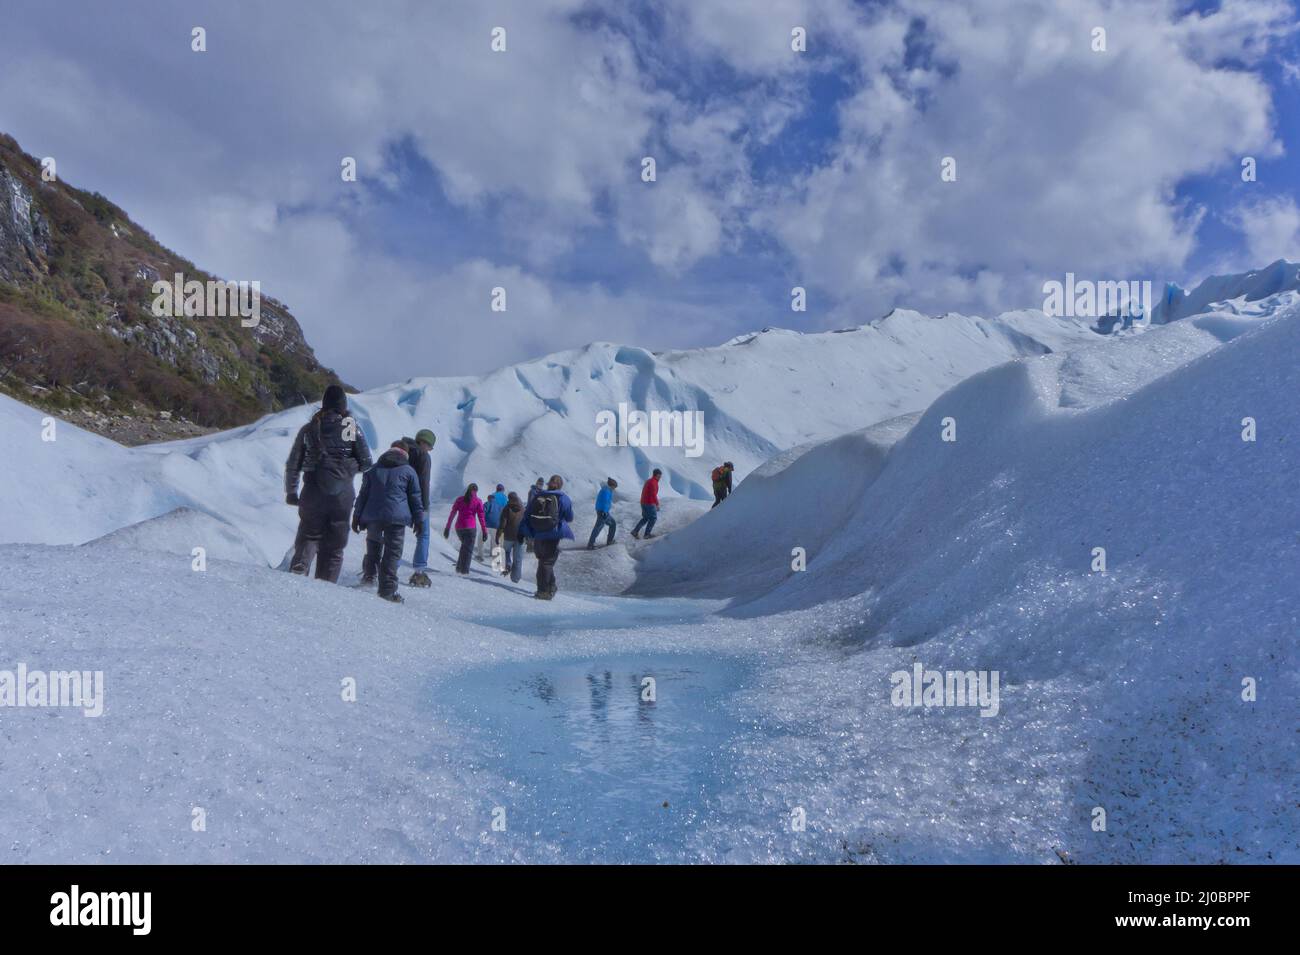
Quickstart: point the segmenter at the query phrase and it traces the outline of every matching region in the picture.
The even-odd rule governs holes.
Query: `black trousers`
[[[456,566],[456,571],[461,574],[469,575],[470,571],[474,548],[478,532],[476,528],[457,529],[457,534],[460,540],[460,549]]]
[[[553,594],[557,592],[554,568],[559,555],[559,540],[534,540],[534,553],[538,564],[536,577],[538,592]]]
[[[367,552],[363,562],[363,576],[378,576],[378,595],[386,597],[395,594],[398,589],[398,570],[404,546],[405,525],[395,525],[369,524],[367,528],[366,544]]]
[[[308,575],[313,558],[316,563],[315,578],[337,583],[349,534],[353,495],[339,496],[322,495],[312,484],[305,482],[299,506],[299,522],[290,569],[293,573]]]
[[[725,486],[714,485],[715,496],[715,500],[712,507],[718,506],[729,494],[729,489]]]

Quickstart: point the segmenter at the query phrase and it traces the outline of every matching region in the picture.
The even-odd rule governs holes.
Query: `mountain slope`
[[[84,413],[77,419],[98,430],[115,430],[105,415],[169,412],[206,426],[231,426],[316,395],[335,376],[318,363],[296,320],[283,304],[262,296],[260,324],[244,329],[238,319],[154,315],[152,283],[176,275],[204,282],[214,277],[159,244],[110,201],[58,181],[44,182],[40,164],[0,133],[0,391],[49,410]]]
[[[1300,300],[1300,265],[1279,259],[1268,266],[1244,273],[1212,276],[1202,281],[1195,289],[1188,291],[1175,284],[1168,285],[1165,295],[1154,309],[1153,322],[1166,323],[1209,311],[1214,307],[1221,311],[1225,310],[1248,314],[1257,313],[1260,304],[1280,295],[1288,295],[1293,300]]]
[[[424,426],[435,430],[433,496],[450,500],[471,480],[486,488],[500,482],[520,491],[540,475],[563,474],[584,518],[599,482],[612,475],[621,480],[620,499],[635,502],[640,483],[656,465],[665,471],[664,499],[711,500],[709,471],[724,459],[735,461],[743,475],[779,451],[901,413],[920,411],[942,391],[973,373],[1017,356],[1043,354],[1068,342],[1104,346],[1106,341],[1078,323],[1017,312],[993,321],[956,315],[937,319],[900,311],[869,325],[839,333],[803,334],[775,329],[714,348],[653,354],[641,349],[600,343],[499,370],[480,378],[416,379],[350,397],[354,414],[372,446],[381,447]],[[0,477],[0,490],[27,498],[29,488],[42,488],[42,500],[0,527],[0,541],[79,543],[183,506],[236,528],[268,564],[278,565],[293,535],[295,512],[283,504],[282,471],[294,435],[313,407],[296,407],[222,434],[128,450],[61,423],[56,442],[43,441],[40,413],[0,398],[0,429],[14,444],[17,466]],[[704,438],[698,458],[681,448],[602,447],[596,441],[596,416],[603,410],[617,411],[621,403],[645,410],[674,410],[703,413]]]
[[[1237,324],[1287,306],[1296,293],[1287,290],[1257,302],[1239,318],[1228,312],[1112,336],[1098,335],[1084,323],[1026,310],[988,319],[952,314],[934,318],[901,309],[857,329],[811,334],[775,329],[740,337],[719,347],[653,354],[635,347],[598,343],[469,378],[415,379],[352,396],[356,418],[371,444],[380,447],[426,426],[437,432],[432,492],[444,502],[462,492],[466,483],[522,489],[539,476],[563,474],[585,529],[597,485],[610,475],[620,480],[617,508],[621,519],[634,516],[639,485],[654,466],[664,469],[665,527],[682,526],[711,500],[709,471],[723,459],[735,462],[742,481],[778,454],[922,410],[960,380],[1010,360],[1055,354],[1071,373],[1061,377],[1061,406],[1083,408],[1141,384],[1236,334]],[[229,432],[127,451],[60,424],[58,442],[43,442],[40,413],[0,399],[0,426],[15,451],[13,466],[0,475],[0,490],[27,501],[38,487],[42,498],[0,526],[0,541],[77,544],[182,507],[207,516],[242,540],[233,551],[259,553],[267,564],[278,565],[292,538],[297,514],[283,504],[282,471],[292,438],[315,404],[285,410]],[[604,447],[597,443],[597,415],[623,405],[645,411],[701,412],[704,438],[697,457],[682,447]],[[717,520],[685,537],[709,553]],[[648,557],[642,587],[677,586],[650,574],[654,558]],[[1130,339],[1143,344],[1141,362],[1124,361]],[[742,560],[765,552],[763,539],[743,546]],[[155,524],[138,532],[170,538],[174,531]],[[1251,273],[1219,288],[1229,292],[1250,282]],[[726,513],[734,515],[744,498],[744,484]],[[817,518],[824,523],[844,519],[833,512]]]

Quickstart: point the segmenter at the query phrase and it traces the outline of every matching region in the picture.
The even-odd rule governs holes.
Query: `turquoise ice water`
[[[742,730],[729,700],[747,676],[745,663],[723,656],[649,653],[597,659],[505,664],[471,671],[447,682],[438,691],[448,719],[474,739],[484,770],[519,784],[515,791],[483,795],[506,809],[507,834],[522,847],[539,840],[561,845],[571,861],[627,862],[694,859],[691,840],[696,830],[722,824],[718,796],[731,786],[735,762],[730,744]],[[654,701],[648,700],[648,678],[653,680]]]

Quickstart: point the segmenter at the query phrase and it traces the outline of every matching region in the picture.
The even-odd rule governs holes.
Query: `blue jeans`
[[[658,509],[657,505],[642,504],[642,518],[635,526],[632,533],[635,535],[640,532],[644,525],[646,536],[650,535],[656,522]]]
[[[598,511],[596,523],[591,532],[588,544],[589,548],[594,546],[599,533],[604,526],[608,526],[609,530],[607,535],[606,544],[609,545],[613,543],[616,527],[616,522],[608,512]]]
[[[503,540],[505,563],[505,569],[510,572],[510,577],[513,582],[520,582],[522,573],[522,566],[525,546],[523,540]]]
[[[480,534],[477,539],[475,551],[477,559],[482,561],[491,557],[492,542],[494,541],[498,530],[498,526],[493,524],[487,524],[484,528],[480,528]],[[486,548],[487,558],[484,557]]]
[[[426,509],[421,530],[418,536],[413,561],[413,568],[417,571],[426,570],[428,566],[428,558],[430,546],[430,512]]]

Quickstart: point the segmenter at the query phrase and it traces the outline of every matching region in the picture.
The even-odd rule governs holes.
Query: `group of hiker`
[[[362,569],[362,585],[377,585],[379,597],[399,604],[398,571],[408,526],[417,534],[410,586],[429,587],[431,453],[437,438],[429,428],[397,440],[373,462],[367,440],[349,411],[344,389],[335,383],[325,389],[321,407],[297,433],[285,467],[285,501],[299,510],[299,524],[290,565],[291,572],[306,575],[315,559],[315,578],[337,583],[349,532],[365,533],[366,549]],[[559,474],[545,480],[539,476],[523,498],[499,484],[481,500],[478,485],[472,482],[453,503],[444,528],[444,539],[454,530],[460,543],[455,572],[468,576],[475,553],[481,562],[490,539],[492,553],[502,555],[502,575],[520,583],[524,553],[530,549],[537,561],[535,598],[549,600],[557,593],[555,567],[562,540],[572,540],[573,506]],[[601,529],[607,529],[605,545],[613,545],[617,524],[611,512],[618,482],[610,476],[596,493],[596,520],[586,547],[594,550]],[[633,538],[652,538],[659,509],[659,483],[663,472],[656,467],[640,491],[641,518],[632,530]],[[711,473],[716,507],[731,491],[734,466],[728,461]],[[354,494],[354,477],[363,474],[360,492]]]

